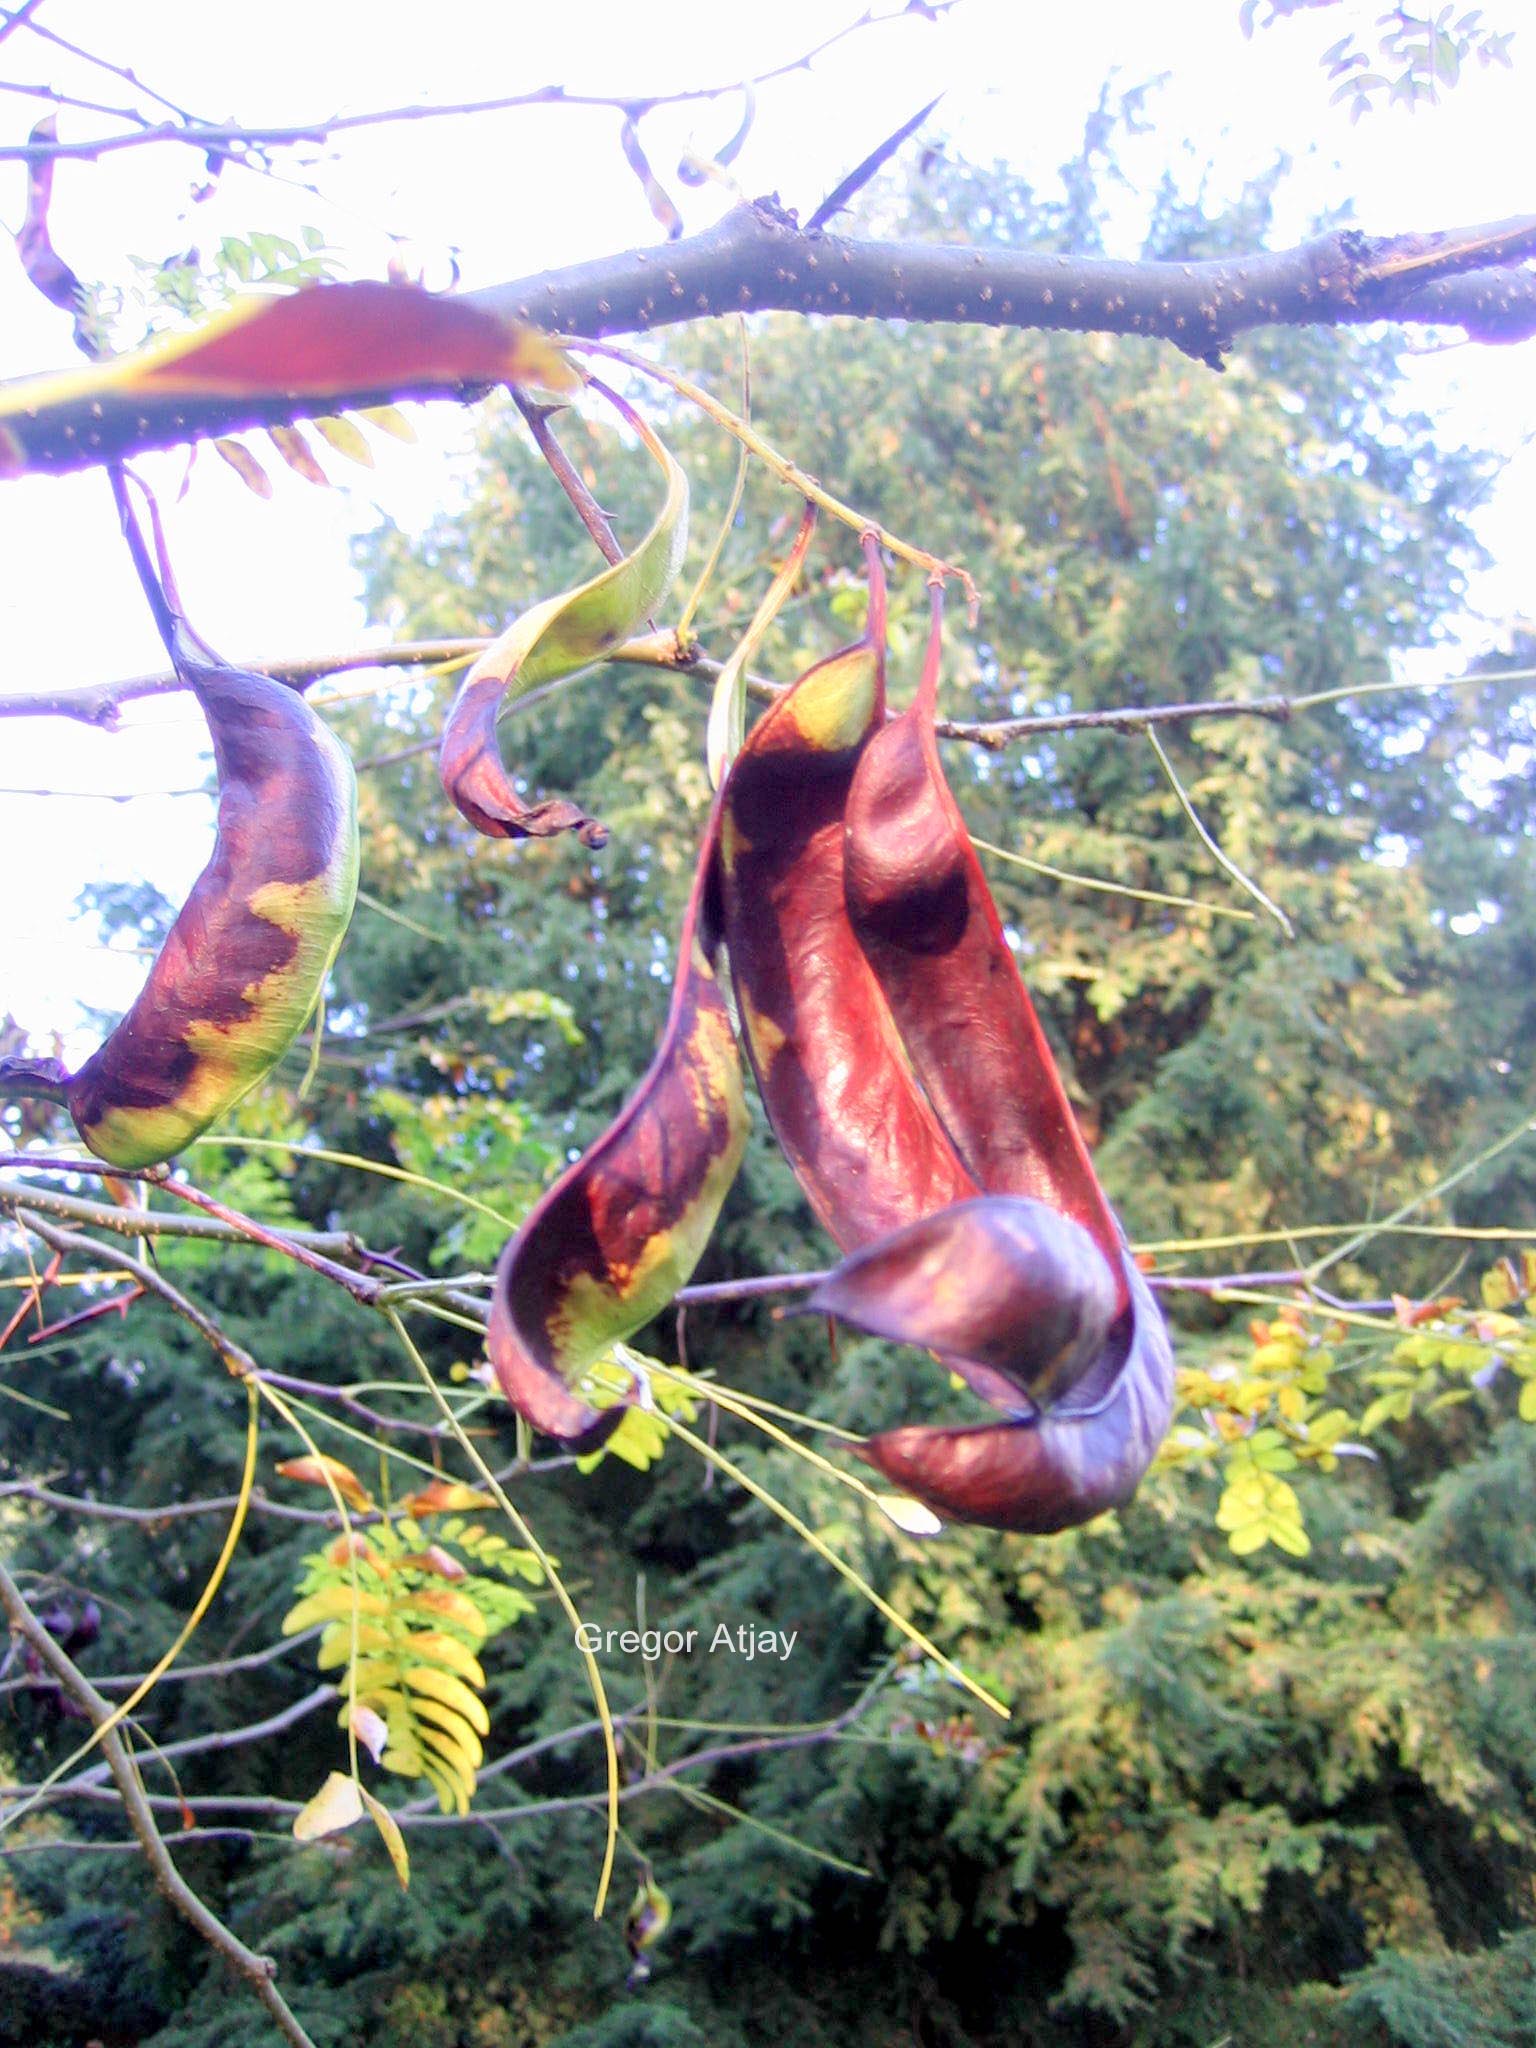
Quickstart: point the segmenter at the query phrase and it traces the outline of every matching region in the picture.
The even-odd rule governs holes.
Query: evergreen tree
[[[591,1809],[518,1827],[413,1832],[410,1893],[360,1832],[312,1849],[218,1836],[177,1851],[240,1937],[274,1956],[316,2042],[735,2048],[774,2010],[794,2042],[1193,2048],[1228,2031],[1259,2048],[1452,2040],[1479,2015],[1511,2041],[1531,2022],[1529,1903],[1536,1859],[1528,1765],[1536,1558],[1525,1525],[1533,1454],[1500,1391],[1404,1429],[1379,1466],[1311,1482],[1316,1548],[1306,1561],[1222,1557],[1208,1477],[1171,1469],[1119,1518],[1044,1544],[958,1530],[931,1549],[858,1518],[825,1478],[721,1425],[732,1456],[856,1561],[886,1598],[1017,1704],[1006,1728],[903,1662],[854,1738],[766,1754],[699,1783],[722,1807],[653,1798],[624,1819],[675,1904],[654,1992],[626,2002],[620,1934],[588,1920],[601,1823]],[[1370,687],[1398,650],[1442,644],[1475,552],[1466,520],[1490,469],[1397,404],[1395,345],[1346,333],[1248,340],[1220,380],[1134,340],[767,323],[751,339],[760,428],[873,517],[974,569],[987,598],[978,628],[951,616],[946,714],[969,718]],[[1416,1193],[1512,1122],[1523,1095],[1532,926],[1525,785],[1485,769],[1529,737],[1529,705],[1492,672],[1457,693],[1368,696],[1166,737],[1167,758],[1215,838],[1296,927],[1088,889],[996,863],[992,881],[1108,1182],[1134,1231],[1168,1237],[1357,1219]],[[611,1117],[651,1055],[707,797],[697,681],[640,668],[577,681],[514,717],[505,744],[533,789],[576,793],[613,831],[608,849],[476,839],[443,805],[429,753],[446,685],[392,684],[341,722],[364,765],[365,900],[340,961],[315,1091],[299,1099],[304,1053],[237,1120],[246,1140],[300,1140],[418,1178],[384,1178],[305,1152],[204,1148],[193,1173],[250,1214],[358,1235],[421,1270],[485,1269],[503,1231],[423,1180],[512,1214]],[[886,1628],[782,1527],[673,1447],[644,1475],[618,1462],[519,1481],[517,1500],[602,1624],[649,1616],[797,1631],[790,1659],[697,1658],[661,1674],[660,1714],[771,1728],[843,1712],[891,1654]],[[16,1355],[5,1456],[15,1474],[139,1510],[236,1489],[246,1400],[185,1325],[145,1303]],[[1210,858],[1145,737],[1090,730],[946,758],[977,835],[1056,869],[1251,913],[1256,906]],[[383,528],[360,551],[373,615],[404,635],[479,632],[591,571],[591,546],[510,410],[490,409],[465,497],[420,538]],[[104,1850],[16,1859],[32,1940],[115,1994],[161,2048],[252,2048],[268,2035],[127,1861]],[[140,1670],[173,1637],[220,1548],[223,1515],[113,1522],[13,1505],[7,1544],[60,1598],[102,1606],[93,1671]],[[164,1244],[160,1257],[273,1372],[368,1391],[374,1412],[420,1420],[388,1333],[317,1278],[241,1250]],[[738,1306],[690,1316],[690,1361],[768,1398],[864,1429],[947,1403],[930,1363]],[[1055,204],[998,172],[951,167],[878,203],[930,230],[1082,248],[1097,205],[1090,163]],[[493,1756],[581,1721],[590,1710],[564,1618],[545,1600],[487,1651]],[[192,1658],[269,1648],[322,1531],[258,1511]],[[305,1799],[341,1754],[331,1700],[268,1741],[143,1769],[155,1791]],[[822,1263],[827,1250],[761,1128],[700,1278]],[[281,1659],[154,1692],[139,1719],[155,1745],[283,1713],[317,1682],[305,1641]],[[753,474],[698,624],[711,651],[726,649],[786,541],[786,497]],[[851,540],[823,536],[814,573],[755,664],[782,679],[851,635],[863,608]],[[653,480],[637,453],[568,419],[561,430],[630,541],[644,528]],[[659,408],[696,491],[695,570],[730,496],[734,451],[680,408]],[[1149,252],[1184,257],[1252,243],[1268,221],[1263,187],[1219,229],[1165,193]],[[18,1689],[7,1747],[19,1777],[39,1775],[78,1739],[46,1695]],[[599,1787],[592,1744],[546,1753],[516,1782],[530,1797]],[[1435,1266],[1395,1241],[1340,1269],[1340,1286],[1430,1283]],[[914,676],[925,594],[903,575],[892,608],[897,694]],[[678,360],[728,391],[737,343],[728,330],[678,340]],[[396,1498],[412,1478],[329,1430],[321,1445]],[[472,1336],[439,1324],[421,1342],[440,1377],[476,1363]],[[1523,1186],[1518,1167],[1469,1196],[1491,1223],[1511,1213]],[[270,1431],[260,1481],[271,1502],[313,1511],[322,1496],[275,1479]],[[121,1839],[110,1808],[70,1808],[75,1840]],[[643,1708],[645,1672],[612,1659],[616,1705]],[[1247,1340],[1211,1313],[1214,1354]]]

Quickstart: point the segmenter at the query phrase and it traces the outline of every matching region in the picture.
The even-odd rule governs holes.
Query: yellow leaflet
[[[297,1603],[282,1620],[281,1631],[284,1635],[296,1634],[318,1622],[348,1619],[355,1609],[360,1615],[382,1617],[390,1612],[390,1603],[380,1595],[346,1585],[327,1586]]]
[[[489,1734],[489,1718],[482,1700],[460,1680],[431,1666],[409,1668],[403,1673],[404,1683],[413,1691],[434,1699],[456,1710],[481,1735]]]

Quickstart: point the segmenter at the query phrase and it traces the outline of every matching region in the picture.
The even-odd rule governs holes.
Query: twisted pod
[[[658,1314],[694,1271],[740,1163],[748,1127],[739,1054],[713,962],[720,941],[715,853],[722,805],[715,800],[682,929],[677,980],[659,1050],[637,1090],[610,1128],[545,1193],[501,1254],[495,1277],[487,1340],[488,1353],[507,1399],[535,1427],[584,1449],[600,1444],[622,1418],[623,1407],[595,1410],[574,1390],[583,1372],[609,1348]]]
[[[0,1059],[0,1092],[43,1094],[66,1105],[81,1139],[100,1159],[124,1168],[141,1168],[167,1160],[217,1120],[272,1070],[312,1013],[351,918],[359,867],[356,783],[346,750],[295,690],[225,664],[193,633],[151,570],[125,497],[120,494],[125,526],[176,673],[199,699],[212,737],[219,791],[215,844],[131,1008],[100,1048],[72,1075],[56,1060]]]
[[[604,845],[608,831],[568,799],[552,798],[530,805],[519,795],[504,763],[497,735],[498,720],[509,699],[574,673],[610,652],[648,618],[675,579],[686,545],[689,496],[686,476],[651,428],[616,393],[591,380],[633,429],[663,474],[665,492],[654,522],[636,550],[575,589],[541,601],[519,616],[471,667],[452,705],[440,742],[439,773],[445,793],[475,829],[493,837],[545,837],[573,829],[584,844]]]
[[[489,1346],[504,1391],[535,1426],[584,1445],[599,1441],[618,1416],[589,1409],[575,1384],[605,1348],[660,1310],[697,1261],[739,1160],[745,1125],[737,1055],[711,961],[717,944],[727,950],[743,1040],[773,1129],[814,1211],[847,1255],[808,1302],[873,1333],[933,1350],[1004,1418],[980,1427],[895,1429],[868,1440],[858,1455],[942,1515],[1003,1528],[1047,1533],[1083,1521],[1131,1496],[1165,1431],[1171,1406],[1172,1358],[1161,1319],[1101,1191],[938,758],[934,722],[941,644],[938,594],[921,686],[910,710],[886,722],[885,589],[877,542],[866,536],[870,599],[864,636],[806,672],[753,729],[725,778],[706,831],[684,933],[682,963],[662,1048],[631,1104],[537,1206],[499,1263]]]

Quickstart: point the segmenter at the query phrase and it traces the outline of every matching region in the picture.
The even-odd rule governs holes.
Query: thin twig
[[[324,118],[305,125],[259,126],[199,123],[126,72],[47,31],[36,31],[119,76],[184,117],[181,125],[166,123],[136,135],[98,138],[72,144],[0,146],[0,160],[43,161],[70,158],[91,160],[142,144],[173,143],[217,154],[241,147],[266,151],[322,142],[340,133],[367,128],[437,120],[460,121],[469,117],[546,106],[608,109],[632,114],[637,96],[573,93],[557,83],[512,95],[448,104],[406,106]],[[803,54],[750,78],[645,97],[646,109],[709,102],[741,91],[744,83],[759,87],[806,69],[841,41],[861,30],[911,18],[914,10],[903,4],[881,14],[872,7]],[[948,10],[954,0],[930,0],[919,12],[931,19]]]
[[[129,85],[185,122],[193,122],[195,118],[186,108],[146,84],[131,68],[120,66],[101,56],[87,47],[72,41],[51,28],[29,18],[25,24],[34,35]]]
[[[225,1678],[240,1672],[269,1665],[317,1639],[323,1631],[323,1624],[316,1624],[313,1628],[278,1641],[259,1651],[198,1664],[176,1666],[161,1675],[156,1686],[180,1682]],[[142,1683],[144,1672],[127,1674],[89,1674],[98,1691],[130,1690]],[[23,1677],[0,1682],[0,1694],[34,1688],[38,1682],[35,1678]]]
[[[232,1494],[140,1507],[70,1495],[29,1479],[0,1483],[0,1498],[19,1497],[63,1513],[77,1514],[92,1519],[136,1524],[153,1529],[170,1522],[228,1513],[237,1505],[238,1495]],[[279,1519],[329,1528],[342,1526],[333,1511],[305,1509],[274,1501],[257,1488],[250,1501],[250,1511]],[[370,1518],[354,1515],[354,1524]],[[382,1512],[371,1519],[383,1519]]]
[[[145,1761],[157,1762],[241,1748],[283,1733],[337,1698],[337,1687],[324,1681],[292,1704],[258,1721],[165,1744],[155,1744]],[[48,1802],[106,1782],[111,1773],[105,1760],[55,1784],[23,1785],[7,1788],[10,1798]]]
[[[827,1269],[776,1275],[759,1276],[732,1281],[686,1286],[678,1290],[672,1301],[677,1305],[687,1307],[705,1304],[755,1299],[780,1293],[806,1291],[818,1285],[829,1277]]]
[[[1201,841],[1221,868],[1276,921],[1287,938],[1295,938],[1294,927],[1286,914],[1242,867],[1225,853],[1202,819],[1192,800],[1184,788],[1155,729],[1149,725],[1146,735],[1180,806]]]
[[[375,1304],[381,1283],[343,1267],[294,1238],[245,1217],[189,1183],[162,1176],[156,1181],[167,1193],[235,1227],[247,1241],[264,1246],[338,1284],[360,1304]]]
[[[686,1775],[756,1757],[845,1740],[881,1690],[888,1674],[888,1666],[840,1714],[822,1722],[799,1724],[781,1731],[766,1731],[687,1753],[620,1787],[618,1796],[621,1804],[667,1788]],[[572,1811],[602,1812],[606,1794],[596,1791],[528,1801],[519,1805],[443,1815],[432,1800],[411,1800],[392,1811],[404,1829],[456,1828],[541,1819]],[[289,1820],[301,1810],[299,1802],[255,1795],[177,1795],[142,1794],[145,1807],[184,1815],[188,1803],[200,1813],[249,1816],[253,1819]],[[598,1732],[601,1725],[595,1718],[531,1743],[480,1770],[480,1782],[539,1754]],[[108,1803],[116,1796],[104,1783],[73,1781],[50,1790],[49,1796],[91,1804]],[[615,1727],[622,1729],[637,1716],[639,1708],[615,1717]],[[900,1746],[878,1738],[883,1748]]]
[[[30,25],[31,19],[44,4],[44,0],[21,0],[21,4],[14,8],[0,20],[0,44],[4,43],[10,36],[23,27]]]
[[[1256,913],[1239,907],[1210,903],[1180,895],[1140,888],[1060,868],[995,844],[971,834],[972,844],[980,851],[1063,884],[1126,897],[1139,901],[1200,912],[1213,916],[1252,921]]]
[[[14,1632],[23,1638],[101,1733],[102,1750],[130,1825],[139,1842],[159,1890],[170,1904],[252,1989],[292,2048],[316,2048],[276,1987],[274,1961],[249,1949],[216,1917],[179,1874],[160,1835],[138,1771],[120,1730],[112,1725],[114,1710],[71,1660],[32,1611],[5,1566],[0,1563],[0,1600]]]
[[[1142,731],[1154,725],[1187,723],[1195,720],[1255,717],[1282,723],[1306,711],[1377,694],[1409,694],[1536,680],[1536,670],[1524,668],[1428,680],[1385,680],[1295,696],[1274,693],[1249,699],[1218,699],[1028,715],[993,721],[939,720],[939,735],[996,750],[1033,736],[1084,730]],[[492,644],[491,636],[475,635],[352,649],[330,654],[241,660],[242,669],[294,684],[306,684],[325,676],[373,668],[431,666],[472,660]],[[0,717],[62,717],[112,730],[119,705],[185,687],[172,672],[163,671],[78,688],[0,696]],[[723,666],[690,643],[668,655],[654,634],[622,644],[606,658],[611,662],[664,667],[713,685]],[[358,763],[360,771],[393,765],[437,747],[433,738]],[[748,679],[749,693],[765,703],[777,700],[784,687],[755,674]]]
[[[258,1376],[263,1384],[299,1394],[314,1402],[335,1404],[373,1428],[392,1433],[416,1434],[432,1439],[442,1439],[446,1433],[440,1421],[426,1421],[385,1415],[362,1401],[346,1387],[261,1369]]]
[[[101,1203],[0,1178],[0,1205],[10,1206],[18,1202],[32,1209],[131,1238],[159,1236],[211,1241],[248,1242],[250,1237],[242,1224],[213,1217],[177,1215],[171,1212]],[[292,1240],[318,1251],[345,1251],[361,1257],[369,1255],[361,1240],[352,1232],[293,1230],[288,1233]],[[23,1164],[24,1154],[16,1163]]]
[[[513,398],[551,472],[559,483],[597,547],[611,566],[624,559],[624,550],[615,535],[609,521],[557,438],[550,424],[551,413],[561,408],[539,404],[514,387]]]
[[[82,1255],[132,1275],[145,1290],[156,1295],[196,1330],[234,1377],[243,1379],[258,1372],[253,1357],[154,1267],[121,1248],[64,1228],[17,1202],[11,1209],[16,1221],[56,1251]]]

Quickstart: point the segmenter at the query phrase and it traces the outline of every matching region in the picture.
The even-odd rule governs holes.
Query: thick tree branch
[[[1344,229],[1284,251],[1185,263],[1114,260],[1006,249],[869,241],[806,233],[770,199],[735,208],[707,232],[660,248],[635,250],[465,295],[472,304],[549,328],[597,338],[733,313],[764,310],[1156,336],[1216,364],[1241,332],[1265,325],[1346,324],[1383,319],[1463,325],[1472,339],[1509,341],[1536,334],[1536,273],[1514,268],[1536,253],[1536,215],[1481,226],[1376,238]]]
[[[730,314],[771,310],[877,319],[1140,335],[1164,339],[1217,369],[1242,332],[1269,325],[1340,325],[1390,319],[1416,325],[1459,325],[1473,341],[1508,342],[1536,336],[1536,271],[1524,266],[1536,250],[1536,214],[1481,226],[1376,237],[1345,229],[1283,251],[1191,262],[1126,261],[1004,249],[864,241],[807,232],[771,198],[736,207],[702,234],[657,247],[635,250],[463,295],[474,306],[568,334],[596,339]],[[135,393],[130,404],[86,401],[33,416],[26,409],[33,379],[0,386],[9,443],[0,448],[4,471],[61,473],[188,441],[399,398],[478,397],[484,387],[421,380],[314,397],[239,398]]]
[[[108,1725],[114,1711],[34,1615],[10,1573],[0,1563],[0,1600],[14,1633],[20,1635],[101,1733],[101,1748],[131,1826],[164,1898],[251,1987],[292,2048],[315,2048],[275,1985],[273,1961],[250,1950],[217,1918],[181,1877],[161,1838],[135,1764],[119,1729]]]

